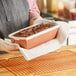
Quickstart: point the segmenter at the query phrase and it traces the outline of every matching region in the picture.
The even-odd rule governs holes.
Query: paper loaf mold
[[[48,41],[54,39],[56,37],[59,27],[59,25],[57,23],[48,21],[44,21],[46,22],[39,24],[35,24],[33,25],[22,29],[10,34],[9,37],[13,43],[15,43],[19,44],[22,48],[29,49],[33,48]]]

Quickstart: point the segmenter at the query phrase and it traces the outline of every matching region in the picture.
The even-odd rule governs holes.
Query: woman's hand
[[[38,18],[31,18],[30,21],[29,25],[33,25],[35,20]]]
[[[41,21],[43,18],[41,17],[35,18],[37,17],[34,17],[30,19],[30,23],[28,24],[32,25],[37,23]]]
[[[15,45],[13,45],[9,44],[2,39],[0,39],[0,51],[14,51],[18,50],[18,47]]]

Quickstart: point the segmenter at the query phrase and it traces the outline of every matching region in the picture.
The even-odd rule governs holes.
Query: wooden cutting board
[[[5,68],[1,66],[0,67],[0,76],[16,76],[13,74]]]
[[[24,56],[22,56],[11,58],[7,60],[0,60],[0,66],[6,69],[12,73],[13,74],[15,75],[13,76],[76,76],[76,52],[71,52],[73,51],[64,50],[66,51],[54,52],[50,53],[42,56],[30,61],[26,61],[23,57]]]

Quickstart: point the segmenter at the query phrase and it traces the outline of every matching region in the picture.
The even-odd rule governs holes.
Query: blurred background
[[[48,17],[48,15],[59,19],[62,20],[68,21],[69,20],[75,20],[76,18],[76,17],[73,17],[75,16],[71,13],[74,13],[75,15],[76,9],[75,11],[76,5],[76,0],[37,0],[37,2],[39,9],[41,13],[41,15],[46,14]]]
[[[41,12],[41,16],[45,18],[50,19],[50,20],[53,19],[57,21],[63,21],[68,22],[68,23],[70,27],[70,31],[68,39],[66,43],[66,44],[71,45],[76,44],[76,0],[36,0],[40,11]]]

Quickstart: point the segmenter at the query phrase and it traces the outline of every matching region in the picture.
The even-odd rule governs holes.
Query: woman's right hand
[[[15,45],[8,44],[7,42],[2,39],[0,39],[0,51],[14,51],[18,50],[18,47]]]

